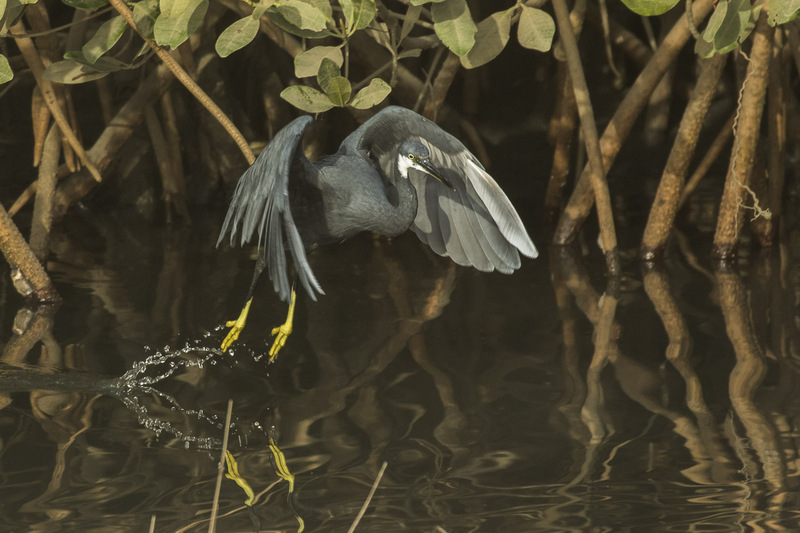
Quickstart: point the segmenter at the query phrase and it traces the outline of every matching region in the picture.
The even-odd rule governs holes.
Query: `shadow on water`
[[[311,261],[327,294],[316,304],[301,298],[294,334],[276,364],[267,367],[268,331],[285,313],[266,285],[261,288],[242,337],[229,354],[220,353],[221,324],[235,315],[253,269],[248,250],[214,251],[218,217],[195,217],[192,228],[147,228],[118,214],[69,219],[55,239],[50,267],[65,298],[61,307],[24,308],[4,281],[0,324],[11,336],[5,343],[0,367],[1,521],[7,531],[146,531],[154,515],[157,531],[204,531],[208,529],[228,399],[234,402],[229,448],[256,497],[248,513],[245,493],[232,481],[223,479],[217,531],[297,531],[299,515],[309,531],[348,531],[384,460],[389,464],[358,531],[755,531],[789,531],[797,526],[798,421],[797,251],[786,245],[744,261],[742,270],[705,271],[685,247],[676,247],[665,266],[638,271],[632,262],[620,287],[612,288],[572,250],[556,248],[512,276],[477,273],[435,256],[410,234],[389,242],[365,236],[315,252]],[[274,436],[296,481],[292,500],[287,500],[288,485],[279,475],[269,437]]]

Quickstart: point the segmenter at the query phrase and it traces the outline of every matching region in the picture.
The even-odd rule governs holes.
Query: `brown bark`
[[[651,260],[663,251],[678,209],[688,167],[695,149],[705,117],[716,90],[727,56],[717,55],[701,62],[701,71],[694,91],[683,115],[675,141],[662,175],[645,230],[641,248],[641,254],[644,260]]]
[[[646,104],[650,95],[666,71],[675,60],[691,35],[685,17],[682,17],[668,34],[630,89],[603,133],[600,144],[603,155],[603,165],[606,169],[611,167],[621,147],[622,143],[631,130],[635,121]],[[583,171],[556,229],[554,237],[554,244],[562,245],[573,241],[589,213],[594,202],[590,182],[590,170],[587,166]],[[693,5],[695,20],[705,18],[713,7],[713,0],[696,0]]]
[[[43,146],[42,158],[39,167],[38,184],[34,208],[30,240],[30,247],[38,260],[44,262],[48,252],[48,243],[53,217],[53,205],[56,183],[56,176],[61,150],[60,136],[58,131],[58,127],[54,124],[50,129]]]
[[[59,301],[60,299],[49,277],[8,214],[4,207],[0,204],[0,248],[9,265],[19,269],[23,282],[29,284],[33,290],[32,294],[22,294],[26,296],[31,295],[40,301]],[[14,283],[20,292],[20,285]]]
[[[767,21],[767,10],[762,10],[757,23],[739,108],[739,114],[735,130],[734,148],[730,162],[722,197],[712,251],[712,255],[719,260],[727,261],[733,258],[738,241],[743,219],[741,211],[751,178],[768,80],[768,74],[772,45],[772,30]]]
[[[610,198],[599,140],[589,93],[580,59],[580,55],[565,0],[554,0],[553,4],[562,45],[566,54],[568,67],[589,158],[590,175],[591,185],[597,205],[598,217],[602,239],[602,246],[606,259],[608,271],[613,275],[618,272],[619,262],[616,236]]]

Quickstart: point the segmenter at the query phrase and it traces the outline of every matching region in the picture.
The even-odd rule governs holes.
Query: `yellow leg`
[[[238,339],[239,335],[244,328],[253,298],[250,298],[243,308],[238,318],[234,321],[228,321],[225,326],[231,328],[222,343],[221,348],[223,352],[227,350],[232,344],[232,343]]]
[[[284,346],[289,335],[292,331],[293,325],[293,320],[296,298],[296,294],[294,288],[292,288],[290,302],[286,320],[284,324],[273,329],[271,333],[276,337],[269,351],[269,361],[271,364],[275,360],[280,349]]]

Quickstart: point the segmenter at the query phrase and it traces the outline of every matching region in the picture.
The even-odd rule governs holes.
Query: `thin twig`
[[[227,409],[223,441],[220,459],[218,466],[218,471],[212,507],[211,516],[209,523],[209,533],[214,533],[216,525],[221,487],[222,480],[225,466],[225,459],[228,443],[233,401],[229,398]]]
[[[706,174],[722,152],[730,139],[733,135],[733,126],[736,116],[733,112],[730,117],[722,127],[691,176],[687,181],[680,198],[679,207],[682,207],[697,187],[699,183]]]
[[[102,181],[102,176],[94,164],[88,157],[83,147],[72,129],[66,116],[57,101],[57,97],[52,83],[43,77],[45,67],[42,62],[31,39],[18,36],[25,33],[23,24],[19,22],[10,28],[10,32],[15,38],[16,43],[31,70],[44,97],[45,101],[69,146],[76,152],[81,161],[87,168],[97,182]]]
[[[460,59],[456,54],[449,52],[435,78],[424,109],[423,115],[430,119],[435,121],[451,85],[460,67]]]
[[[143,119],[145,106],[156,100],[174,79],[167,66],[159,65],[148,76],[120,109],[92,146],[87,152],[87,156],[93,161],[100,172],[109,166],[120,148],[129,138]],[[89,176],[90,184],[84,178],[80,178],[80,183],[71,185],[68,194],[60,187],[56,197],[63,197],[57,201],[56,215],[62,214],[70,206],[81,199],[97,183]],[[34,195],[37,188],[37,183],[35,180],[15,201],[7,212],[13,217],[27,204]],[[56,175],[60,181],[69,174],[63,164]],[[71,175],[74,177],[85,176],[85,171]]]
[[[112,7],[108,7],[87,15],[79,21],[74,21],[55,27],[46,30],[33,32],[28,32],[16,35],[15,37],[35,38],[58,33],[75,25],[91,19],[100,17],[111,11]]]
[[[369,493],[358,514],[348,531],[348,533],[353,533],[364,515],[370,503],[388,465],[387,461],[384,461],[378,473]]]
[[[589,177],[595,198],[602,240],[603,251],[606,257],[609,274],[616,274],[619,266],[616,236],[610,198],[598,135],[587,84],[581,64],[579,51],[566,4],[564,0],[554,0],[553,5],[560,37],[566,57],[580,118],[591,169]]]
[[[132,13],[122,0],[109,0],[109,2],[135,31],[139,34],[175,76],[192,94],[217,120],[236,143],[250,165],[255,161],[255,157],[246,140],[238,129],[224,113],[175,60],[166,49],[160,46],[154,41],[141,34],[135,23]]]

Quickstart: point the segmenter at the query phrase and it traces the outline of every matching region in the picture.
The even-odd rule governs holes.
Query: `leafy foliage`
[[[189,35],[195,32],[201,24],[208,8],[208,0],[159,0],[160,13],[154,25],[154,32],[155,40],[158,44],[175,48],[188,39]]]
[[[800,13],[800,0],[770,0],[769,9],[768,21],[770,25],[775,26],[787,23],[797,18]]]
[[[359,91],[354,97],[350,103],[351,106],[357,109],[368,109],[382,102],[391,92],[391,88],[386,82],[379,78],[373,78],[368,85]]]
[[[698,40],[695,46],[696,53],[702,57],[709,57],[715,54],[723,54],[734,50],[753,30],[760,7],[753,7],[749,0],[724,0],[719,3],[710,18],[707,26],[702,35],[702,39]]]
[[[221,31],[214,47],[221,57],[226,57],[250,44],[258,33],[264,19],[293,35],[305,39],[306,50],[296,56],[294,61],[295,77],[318,87],[296,85],[285,89],[283,96],[292,105],[309,112],[322,112],[334,106],[350,106],[363,109],[379,104],[391,92],[395,70],[401,61],[419,57],[426,47],[415,44],[431,38],[457,55],[463,68],[476,68],[491,62],[506,48],[513,32],[521,46],[536,51],[549,51],[555,34],[555,24],[551,15],[536,3],[519,0],[513,5],[489,14],[476,24],[466,0],[410,0],[404,13],[396,13],[380,0],[241,0],[253,8],[252,13],[240,17]],[[62,60],[49,65],[45,73],[49,80],[67,84],[91,81],[123,69],[137,68],[149,58],[150,50],[143,44],[137,54],[119,52],[127,27],[121,16],[113,15],[107,17],[79,50],[68,51]],[[129,3],[138,31],[160,45],[175,49],[201,27],[208,9],[208,0],[140,0]],[[753,6],[749,0],[720,0],[696,45],[696,52],[704,57],[733,50],[751,33],[761,4]],[[392,55],[391,83],[373,75],[365,80],[351,79],[346,59],[354,34],[364,32]],[[784,24],[795,19],[800,11],[800,0],[770,0],[769,22],[774,25]],[[8,34],[8,28],[20,18],[25,5],[36,0],[0,0],[0,35]],[[639,15],[654,16],[673,8],[679,0],[622,0],[627,7]],[[61,0],[74,9],[93,11],[107,5],[107,0]],[[0,55],[0,84],[14,78],[9,61]]]
[[[657,16],[665,13],[671,9],[677,4],[679,0],[622,0],[623,2],[630,10],[639,15],[646,16]]]
[[[85,43],[81,50],[84,58],[90,63],[95,63],[100,57],[111,49],[119,40],[127,28],[127,24],[121,16],[116,16],[103,23],[91,39]]]
[[[259,20],[251,16],[247,16],[235,22],[223,31],[220,35],[215,44],[215,49],[221,57],[226,57],[250,43],[256,36],[260,25]]]
[[[472,19],[466,0],[447,0],[449,1],[432,4],[431,13],[436,34],[447,47],[456,54],[460,56],[467,54],[474,45],[477,28]]]
[[[540,9],[524,6],[523,4],[518,27],[518,40],[523,47],[539,51],[546,51],[550,49],[555,31],[555,24],[551,16]]]
[[[342,52],[339,47],[331,46],[317,46],[299,54],[294,58],[295,74],[298,78],[315,77],[320,70],[320,66],[323,59],[328,59],[334,63],[337,67],[342,67],[344,60]]]
[[[12,80],[14,75],[9,64],[8,59],[4,55],[0,54],[0,83],[5,83]]]
[[[499,55],[509,41],[514,8],[506,10],[494,13],[482,21],[477,26],[477,31],[475,35],[475,44],[466,55],[461,56],[461,64],[467,68],[473,68],[484,65]]]

